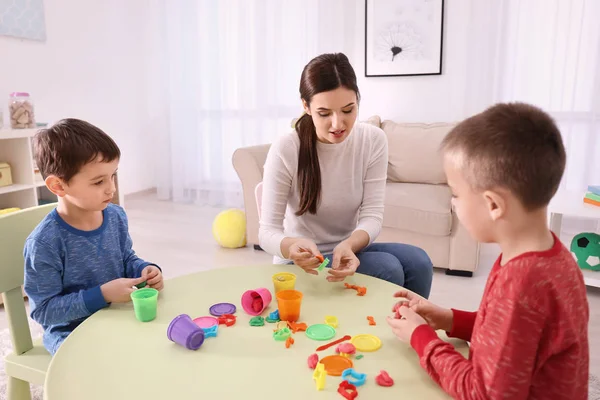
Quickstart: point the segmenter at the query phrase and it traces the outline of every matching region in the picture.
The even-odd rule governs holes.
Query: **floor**
[[[256,251],[249,247],[234,250],[224,249],[216,245],[212,237],[211,224],[214,217],[220,210],[213,208],[157,201],[152,193],[129,196],[126,200],[126,209],[129,218],[130,232],[134,242],[134,248],[140,257],[156,263],[162,267],[166,279],[199,271],[222,267],[271,263],[271,257],[261,251]],[[497,255],[497,249],[491,245],[482,249],[480,266],[472,278],[446,276],[443,270],[435,270],[430,300],[446,306],[470,310],[475,310],[478,306],[490,268]],[[587,288],[591,315],[589,323],[589,331],[591,362],[590,372],[600,377],[600,288]],[[0,305],[0,331],[7,326],[4,310]]]

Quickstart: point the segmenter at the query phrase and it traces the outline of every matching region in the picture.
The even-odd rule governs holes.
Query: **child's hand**
[[[412,335],[416,328],[422,325],[427,325],[427,322],[419,315],[406,306],[402,306],[397,312],[404,318],[397,318],[387,317],[387,321],[395,335],[403,342],[410,343]]]
[[[419,315],[435,330],[441,329],[448,332],[452,330],[453,316],[452,310],[440,307],[429,301],[407,290],[404,289],[394,294],[394,297],[407,299],[399,301],[395,304],[392,310],[393,312],[397,312],[400,307],[404,306],[408,307],[413,311]],[[397,314],[395,318],[400,318]]]
[[[159,268],[154,265],[147,265],[142,271],[142,275],[143,281],[147,283],[148,287],[153,288],[160,291],[164,287],[163,278],[162,274]]]
[[[134,286],[144,282],[143,276],[139,278],[119,278],[106,283],[100,286],[101,291],[104,298],[107,303],[123,303],[131,301],[130,295],[134,290]]]

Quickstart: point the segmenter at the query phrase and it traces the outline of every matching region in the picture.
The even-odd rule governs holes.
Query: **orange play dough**
[[[349,359],[345,357],[337,355],[331,355],[319,360],[323,364],[328,375],[333,376],[341,376],[343,371],[349,368],[353,368],[353,362]]]

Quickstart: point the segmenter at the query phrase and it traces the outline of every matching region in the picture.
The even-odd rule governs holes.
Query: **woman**
[[[259,236],[260,246],[267,252],[274,255],[276,263],[294,263],[308,273],[316,275],[321,253],[331,260],[328,280],[332,282],[340,281],[357,272],[379,278],[404,287],[426,298],[429,296],[432,277],[432,262],[421,248],[397,243],[373,243],[379,234],[382,226],[388,158],[387,141],[383,130],[368,124],[356,123],[360,96],[354,71],[345,54],[321,54],[306,65],[301,76],[300,93],[305,113],[296,123],[294,131],[281,137],[271,146],[264,166],[263,189]]]

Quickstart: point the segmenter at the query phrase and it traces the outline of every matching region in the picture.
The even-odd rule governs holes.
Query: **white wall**
[[[364,119],[375,114],[379,115],[384,119],[390,119],[407,122],[449,122],[465,118],[464,105],[467,77],[467,42],[470,1],[445,1],[443,52],[442,75],[426,76],[364,77],[365,37],[365,0],[355,0],[356,18],[351,29],[345,28],[354,42],[353,53],[350,57],[358,78],[358,83],[362,98],[360,118]]]
[[[119,170],[121,189],[126,194],[154,187],[154,157],[153,142],[144,131],[147,121],[147,109],[145,101],[146,78],[145,73],[145,9],[143,0],[105,0],[101,1],[53,0],[45,2],[45,11],[47,39],[45,43],[5,37],[0,37],[0,105],[5,113],[4,121],[8,123],[7,108],[8,93],[15,91],[26,91],[31,94],[35,103],[37,121],[50,122],[68,117],[84,119],[98,126],[114,138],[123,153]]]
[[[160,155],[150,104],[146,84],[160,85],[150,79],[152,67],[148,61],[148,48],[156,38],[152,25],[156,20],[144,0],[109,0],[98,2],[71,0],[54,0],[45,4],[47,39],[45,43],[0,37],[0,102],[7,120],[6,104],[8,93],[15,91],[29,91],[35,100],[37,120],[51,122],[67,116],[85,119],[97,125],[111,135],[118,143],[123,153],[120,169],[122,190],[127,194],[155,186],[155,157]],[[385,119],[428,122],[457,120],[463,117],[467,73],[466,63],[468,22],[470,1],[446,1],[444,27],[443,74],[439,76],[368,78],[364,77],[364,0],[334,0],[344,4],[343,29],[334,23],[329,31],[319,32],[320,40],[338,42],[342,35],[343,48],[327,49],[333,51],[344,51],[349,56],[358,76],[362,99],[360,119],[376,114]],[[319,3],[319,18],[331,18],[325,3]]]

